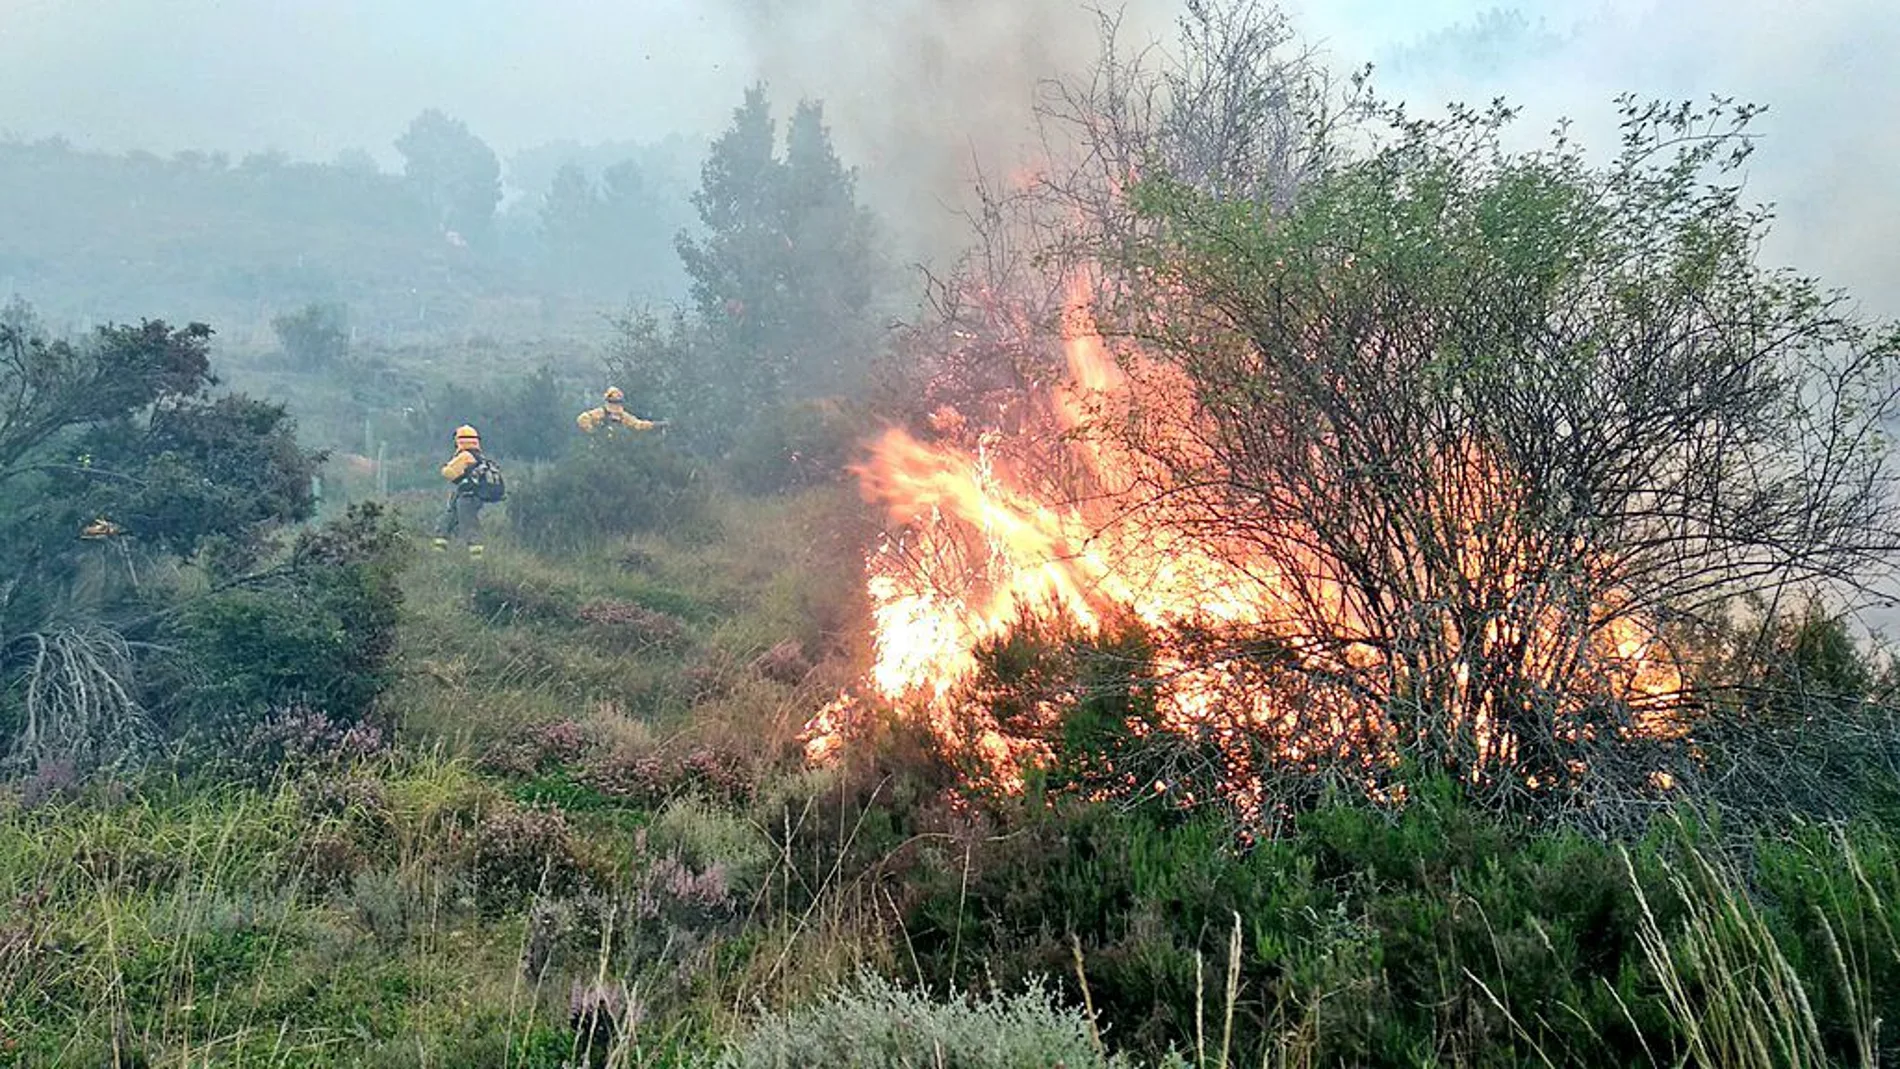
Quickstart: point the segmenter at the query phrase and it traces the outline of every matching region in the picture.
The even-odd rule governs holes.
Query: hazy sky
[[[356,145],[393,164],[392,141],[415,112],[437,106],[461,118],[502,153],[555,139],[598,140],[708,134],[723,124],[746,81],[768,75],[782,97],[805,91],[826,98],[841,145],[870,167],[965,165],[973,152],[1001,154],[1034,80],[1090,54],[1089,21],[1067,0],[0,0],[0,131],[30,138],[55,134],[99,148],[278,150],[321,160]],[[1609,134],[1615,93],[1675,96],[1727,93],[1770,104],[1753,192],[1784,207],[1780,252],[1900,312],[1900,215],[1889,205],[1899,168],[1900,25],[1890,0],[1509,0],[1543,31],[1501,53],[1416,46],[1499,5],[1487,0],[1295,0],[1286,5],[1341,65],[1413,57],[1380,77],[1386,90],[1423,103],[1506,94],[1528,106],[1527,129],[1540,132],[1566,112],[1588,133]],[[1169,0],[1133,0],[1138,27],[1162,26],[1174,5]]]

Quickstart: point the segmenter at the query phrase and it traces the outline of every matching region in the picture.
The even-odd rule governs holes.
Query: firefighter
[[[646,430],[667,426],[666,420],[652,421],[642,419],[627,412],[624,407],[624,394],[619,387],[608,387],[603,396],[603,405],[581,413],[577,418],[577,423],[582,431],[590,434],[604,426],[620,425],[633,430]]]
[[[484,504],[502,499],[501,480],[498,467],[483,454],[478,433],[474,427],[465,424],[455,431],[456,454],[440,469],[442,477],[453,485],[448,502],[437,526],[433,546],[436,551],[445,551],[451,537],[466,542],[469,557],[480,558],[484,552],[480,524],[480,513]]]

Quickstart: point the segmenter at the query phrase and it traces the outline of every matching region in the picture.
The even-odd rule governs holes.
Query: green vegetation
[[[716,497],[710,531],[682,540],[649,531],[552,557],[500,542],[482,563],[426,556],[406,571],[394,684],[377,706],[393,735],[292,711],[228,741],[228,759],[202,769],[86,781],[42,771],[0,800],[0,1044],[26,1064],[331,1064],[414,1064],[417,1059],[591,1064],[905,1064],[921,1050],[965,1051],[963,1064],[1019,1064],[1037,1050],[1070,1064],[1618,1064],[1875,1064],[1895,1053],[1878,1022],[1900,1012],[1900,841],[1881,825],[1790,821],[1770,832],[1735,834],[1687,810],[1659,815],[1649,834],[1623,845],[1475,809],[1445,780],[1393,813],[1341,795],[1304,814],[1291,835],[1247,847],[1216,814],[1094,804],[1069,795],[970,796],[931,748],[898,725],[861,739],[836,767],[806,769],[794,736],[804,717],[851,677],[856,532],[815,533],[852,509],[841,487],[773,498]],[[303,637],[271,625],[286,649]]]
[[[1103,321],[1146,348],[1210,414],[1192,448],[1140,407],[1063,437],[1154,462],[1154,490],[1199,507],[1197,532],[1319,551],[1386,659],[1301,660],[1299,650],[1341,646],[1336,613],[1265,627],[1175,633],[1128,617],[1094,630],[1037,617],[977,650],[978,669],[956,695],[1047,753],[1016,789],[986,787],[919,712],[866,700],[823,762],[808,759],[808,723],[858,688],[870,657],[864,564],[885,520],[840,475],[880,423],[998,416],[984,459],[1003,471],[1062,342],[1053,317],[992,315],[1021,266],[994,260],[941,293],[944,320],[904,343],[942,352],[867,384],[885,271],[820,109],[795,108],[784,138],[754,89],[702,169],[701,232],[679,242],[693,303],[669,318],[635,313],[599,369],[567,355],[435,337],[412,347],[348,344],[357,304],[315,282],[278,314],[285,360],[240,362],[245,386],[264,384],[300,398],[294,411],[213,378],[210,328],[105,326],[79,338],[40,325],[23,304],[0,311],[0,1065],[167,1066],[1816,1066],[1889,1064],[1900,1058],[1900,737],[1892,659],[1858,639],[1815,582],[1879,564],[1892,521],[1880,438],[1892,410],[1893,331],[1853,317],[1814,283],[1762,272],[1752,260],[1764,220],[1705,178],[1736,160],[1731,113],[1635,108],[1614,166],[1594,169],[1580,151],[1511,154],[1499,147],[1503,113],[1403,122],[1375,152],[1297,145],[1271,158],[1202,136],[1216,115],[1092,127],[1107,188],[1043,189],[1072,226],[1048,257],[1087,252],[1109,279]],[[438,112],[402,137],[403,178],[360,169],[192,165],[206,186],[268,174],[373,186],[399,234],[455,232],[457,263],[496,264],[511,239],[496,158],[465,126]],[[1687,666],[1665,697],[1692,729],[1681,738],[1630,738],[1634,700],[1602,686],[1606,603],[1643,610]],[[455,424],[472,420],[509,471],[480,558],[420,549]],[[1300,85],[1265,93],[1246,49],[1281,47],[1274,20],[1233,24],[1222,66],[1190,65],[1159,95],[1242,108],[1224,131],[1310,130],[1246,108],[1318,106]],[[608,218],[629,225],[644,194],[635,171],[553,167],[540,235],[553,246],[613,260],[589,235]],[[1287,722],[1198,735],[1164,723],[1155,697],[1163,671],[1218,665],[1244,698],[1264,687],[1290,702]],[[1398,725],[1390,762],[1264,759],[1286,733],[1342,716],[1341,694]],[[632,406],[679,431],[581,435],[573,415],[618,379]],[[1522,749],[1483,754],[1464,710],[1489,709]],[[0,150],[0,183],[24,159],[81,167],[58,145]],[[1773,601],[1761,574],[1807,581],[1813,600]],[[1472,446],[1485,463],[1446,469],[1446,442]],[[1257,806],[1232,789],[1237,766],[1259,776]],[[1521,636],[1557,632],[1568,641],[1545,652]]]

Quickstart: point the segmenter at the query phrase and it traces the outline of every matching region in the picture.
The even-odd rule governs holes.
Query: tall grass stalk
[[[1772,1069],[1828,1065],[1824,1044],[1807,991],[1762,914],[1734,873],[1700,848],[1690,846],[1681,865],[1663,863],[1670,888],[1684,909],[1684,917],[1673,933],[1664,931],[1627,849],[1618,850],[1640,909],[1638,936],[1652,974],[1662,989],[1663,1003],[1686,1045],[1687,1064],[1719,1069]]]

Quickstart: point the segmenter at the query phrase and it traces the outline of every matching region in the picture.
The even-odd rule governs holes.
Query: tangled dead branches
[[[25,771],[50,761],[70,762],[79,767],[94,768],[135,761],[148,754],[158,738],[153,724],[129,684],[134,664],[132,647],[120,633],[94,624],[20,635],[10,643],[24,667],[18,685],[23,724],[0,768]]]

